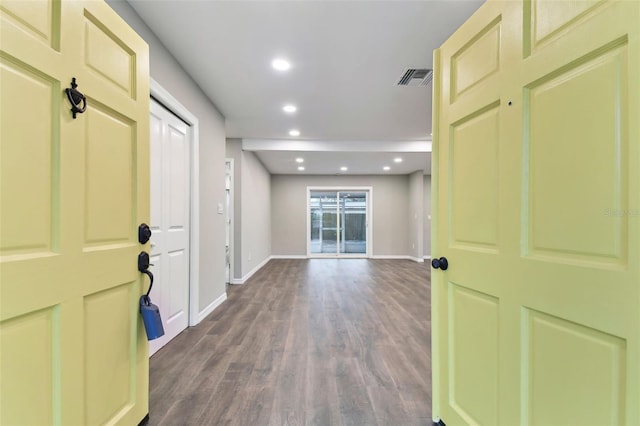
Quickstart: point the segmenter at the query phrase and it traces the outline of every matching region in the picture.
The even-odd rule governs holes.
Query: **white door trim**
[[[346,258],[350,257],[361,258],[371,258],[373,255],[372,251],[373,243],[372,235],[373,221],[373,186],[307,186],[306,198],[307,212],[307,220],[306,243],[307,258],[320,258],[325,257],[332,258],[339,257]],[[367,198],[366,213],[367,217],[366,230],[366,253],[364,256],[360,255],[344,255],[340,256],[332,255],[312,254],[310,251],[311,247],[310,236],[311,227],[310,214],[310,195],[311,191],[336,191],[340,192],[349,191],[359,191],[367,193]]]
[[[199,303],[199,237],[200,233],[199,212],[199,119],[194,115],[156,81],[150,77],[150,94],[174,114],[190,125],[191,129],[190,154],[190,186],[191,190],[190,199],[190,253],[189,276],[189,326],[195,326],[200,322],[198,309]]]

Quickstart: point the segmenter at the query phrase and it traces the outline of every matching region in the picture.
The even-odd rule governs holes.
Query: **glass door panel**
[[[312,191],[310,197],[310,220],[311,226],[310,253],[315,254],[337,254],[338,220],[337,192],[333,191],[326,192]]]
[[[339,250],[339,254],[366,254],[367,198],[365,192],[339,192],[340,217]]]

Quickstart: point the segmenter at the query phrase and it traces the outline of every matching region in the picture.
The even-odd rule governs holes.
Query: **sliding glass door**
[[[339,192],[338,194],[340,217],[340,231],[338,236],[339,246],[339,253],[344,254],[366,254],[366,244],[367,240],[366,236],[367,216],[367,197],[365,192]]]
[[[331,192],[312,191],[310,197],[311,229],[310,252],[314,254],[329,253],[335,254],[337,250],[337,238],[338,234],[337,229],[337,209],[337,192]]]
[[[366,257],[368,253],[368,209],[369,191],[357,190],[321,190],[309,189],[309,230],[308,249],[309,255],[320,257],[324,256],[333,257],[337,256],[348,257]]]

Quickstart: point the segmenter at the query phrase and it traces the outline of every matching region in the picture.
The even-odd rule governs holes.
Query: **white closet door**
[[[189,223],[190,187],[189,176],[190,156],[189,137],[190,127],[158,103],[152,99],[150,111],[151,151],[151,226],[153,234],[151,241],[151,270],[154,274],[155,280],[150,296],[153,302],[159,307],[165,332],[164,336],[150,342],[150,356],[187,328],[188,323],[189,293]]]

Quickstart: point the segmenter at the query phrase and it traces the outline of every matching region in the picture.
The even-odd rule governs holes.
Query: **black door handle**
[[[442,257],[438,259],[437,258],[432,260],[431,264],[434,269],[439,269],[443,270],[443,271],[448,269],[448,260],[444,257]]]
[[[141,272],[145,273],[152,264],[150,264],[150,259],[149,254],[143,251],[139,253],[138,260],[138,270]]]
[[[148,301],[149,295],[153,285],[154,278],[152,273],[147,269],[154,264],[150,264],[150,258],[148,253],[143,251],[139,253],[138,260],[138,270],[142,273],[147,275],[150,279],[150,283],[149,288],[146,294],[146,301]]]

